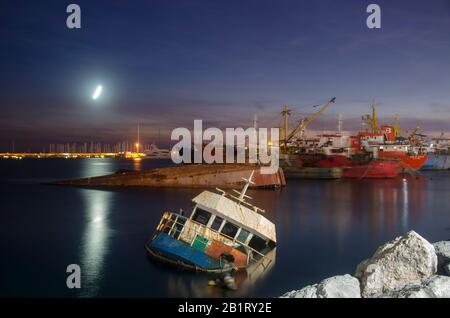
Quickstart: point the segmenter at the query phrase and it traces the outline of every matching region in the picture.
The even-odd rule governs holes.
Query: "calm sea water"
[[[44,184],[55,180],[109,174],[121,169],[140,169],[167,164],[166,162],[145,160],[139,162],[115,159],[28,159],[20,161],[0,160],[0,297],[221,297],[226,296],[273,297],[333,275],[352,273],[359,262],[373,253],[377,246],[411,229],[415,230],[431,241],[450,239],[450,172],[427,173],[420,177],[401,177],[390,180],[342,180],[338,181],[290,180],[287,187],[281,190],[263,190],[249,191],[254,203],[267,210],[267,217],[276,222],[278,243],[275,261],[271,267],[246,278],[241,288],[235,292],[208,286],[209,277],[203,274],[194,274],[161,265],[148,258],[144,250],[144,243],[148,240],[158,223],[163,211],[190,210],[190,200],[201,190],[177,189],[121,189],[105,190],[52,186]],[[80,264],[82,272],[82,289],[70,291],[66,286],[66,268],[68,264]]]

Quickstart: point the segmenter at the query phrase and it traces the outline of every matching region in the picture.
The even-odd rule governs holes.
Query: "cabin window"
[[[212,229],[216,231],[220,231],[219,230],[223,222],[223,219],[221,217],[217,216],[216,215],[211,226],[211,230]]]
[[[242,243],[245,243],[248,238],[250,234],[251,233],[243,229],[242,228],[237,238],[238,241]]]
[[[254,234],[248,245],[255,250],[259,252],[262,252],[266,247],[267,246],[266,241],[259,237],[255,235]]]
[[[221,231],[221,233],[222,233],[232,238],[234,238],[238,230],[238,227],[231,223],[227,222],[226,222]]]
[[[208,222],[211,216],[211,213],[206,211],[199,208],[196,208],[196,209],[192,218],[192,220],[201,224],[206,225]]]

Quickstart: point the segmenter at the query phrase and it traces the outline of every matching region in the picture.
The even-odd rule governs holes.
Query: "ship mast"
[[[252,180],[254,174],[254,170],[252,170],[252,172],[249,178],[248,179],[242,178],[246,182],[242,190],[240,191],[233,189],[233,193],[234,192],[240,196],[235,196],[235,195],[228,193],[223,190],[216,188],[217,191],[221,192],[223,196],[228,196],[234,199],[240,203],[238,204],[243,204],[250,208],[256,213],[260,212],[265,214],[265,210],[262,209],[253,205],[245,200],[246,198],[248,199],[252,199],[250,196],[246,195],[246,193],[250,185],[251,184],[255,184]]]
[[[371,120],[372,122],[372,133],[378,133],[378,125],[377,120],[376,105],[375,100],[373,97],[371,106],[372,108],[372,116]]]
[[[248,199],[249,197],[245,195],[247,194],[246,193],[250,184],[255,184],[252,180],[252,178],[254,174],[254,169],[248,179],[243,178],[244,181],[246,181],[246,183],[243,188],[241,192],[237,192],[239,191],[235,190],[235,193],[236,191],[239,195],[239,200],[244,201],[245,201],[246,196]]]
[[[140,123],[138,123],[137,128],[137,141],[135,145],[136,147],[136,152],[139,153],[140,141]]]
[[[394,123],[394,133],[395,137],[398,137],[399,131],[399,125],[398,118],[398,114],[395,114]]]
[[[338,116],[338,131],[340,135],[342,132],[343,120],[343,116],[344,115],[340,114]]]
[[[289,123],[289,117],[291,113],[291,111],[287,105],[285,105],[283,109],[282,114],[284,118],[284,145],[285,151],[287,148],[288,139]]]

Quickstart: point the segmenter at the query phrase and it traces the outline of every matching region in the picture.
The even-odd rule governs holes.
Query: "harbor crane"
[[[400,129],[399,126],[398,118],[398,114],[395,114],[394,125],[394,133],[397,138],[400,132],[401,133],[407,136],[408,139],[414,138],[416,136],[424,136],[419,134],[419,132],[422,130],[420,126],[418,126],[410,133],[409,131]]]
[[[379,130],[378,123],[375,98],[374,100],[373,98],[371,104],[372,115],[366,115],[362,117],[363,122],[368,126],[371,128],[371,132],[375,134],[380,132]]]
[[[371,132],[375,134],[380,133],[380,129],[378,125],[378,120],[375,100],[373,98],[371,105],[372,115],[366,115],[362,118],[366,125],[371,126]],[[399,128],[399,118],[398,114],[395,114],[393,128],[394,136],[397,138],[401,134],[405,135],[408,140],[417,136],[424,136],[419,134],[422,128],[418,126],[411,132]]]
[[[292,140],[295,135],[303,130],[316,118],[322,113],[333,103],[335,103],[336,97],[334,97],[328,101],[325,105],[323,105],[321,109],[317,112],[310,118],[306,120],[302,120],[294,129],[293,131],[288,134],[287,131],[288,133],[287,119],[290,114],[290,110],[289,110],[286,105],[282,113],[284,116],[285,120],[284,135],[285,135],[284,142],[284,146],[286,147],[288,143]]]

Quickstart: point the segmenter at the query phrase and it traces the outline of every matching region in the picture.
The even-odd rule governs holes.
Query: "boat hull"
[[[171,236],[165,233],[159,233],[149,242],[145,246],[146,249],[150,256],[154,258],[176,266],[180,266],[190,270],[208,272],[225,272],[231,270],[231,268],[224,266],[226,265],[201,251],[182,241],[178,240]]]
[[[407,169],[418,170],[422,168],[422,167],[428,159],[428,155],[410,155],[403,152],[379,152],[378,156],[380,157],[378,158],[392,159],[396,159],[400,160],[401,165],[403,169]]]
[[[342,178],[343,174],[342,168],[336,167],[298,167],[300,168],[293,167],[285,168],[284,171],[285,174],[288,179],[338,179]]]
[[[399,175],[400,167],[398,162],[390,161],[373,161],[368,164],[364,165],[357,165],[344,168],[343,178],[393,178]]]
[[[281,168],[271,173],[265,174],[261,173],[261,166],[245,164],[188,164],[171,167],[160,168],[138,171],[130,171],[117,174],[55,182],[59,185],[85,186],[94,187],[167,187],[190,188],[234,188],[242,185],[245,178],[247,178],[254,170],[253,183],[249,186],[252,188],[277,188],[284,187],[286,183],[283,172]]]
[[[343,170],[343,178],[391,178],[396,177],[400,173],[401,167],[400,161],[388,160],[372,160],[374,159],[363,161],[351,160],[343,156],[328,156],[325,160],[321,160],[318,164],[322,167],[341,167]]]
[[[422,170],[446,170],[450,169],[450,154],[430,154],[427,161],[426,162],[422,168]]]

